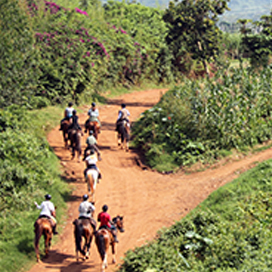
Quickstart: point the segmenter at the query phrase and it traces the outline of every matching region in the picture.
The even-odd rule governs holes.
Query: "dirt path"
[[[168,227],[192,210],[212,192],[221,186],[237,177],[241,173],[252,167],[257,163],[272,158],[272,149],[267,150],[238,161],[229,163],[214,169],[187,175],[182,173],[174,175],[163,175],[152,171],[142,170],[135,162],[136,153],[132,152],[127,153],[117,148],[117,143],[114,125],[121,102],[125,102],[131,114],[131,120],[136,120],[142,112],[151,107],[159,100],[163,90],[148,90],[124,95],[114,100],[108,105],[99,107],[102,130],[98,140],[103,159],[98,164],[104,177],[98,186],[96,193],[96,217],[103,204],[107,204],[112,217],[119,214],[124,216],[125,226],[125,232],[118,235],[119,243],[117,249],[117,259],[119,263],[127,250],[143,245],[146,241],[154,238],[158,230],[164,227]],[[44,260],[41,264],[35,264],[29,272],[59,271],[63,272],[100,271],[100,261],[94,242],[91,248],[91,259],[77,264],[75,260],[75,250],[72,221],[78,216],[78,209],[82,195],[86,193],[87,188],[83,178],[84,162],[70,161],[71,157],[69,150],[65,150],[60,132],[55,128],[48,136],[49,143],[65,167],[65,175],[74,188],[72,199],[68,204],[69,213],[58,242],[51,250],[49,258]],[[107,271],[111,272],[117,269],[118,265],[110,264]],[[82,126],[87,117],[85,113],[79,116]],[[87,136],[84,134],[84,143]],[[108,261],[111,262],[111,254]]]

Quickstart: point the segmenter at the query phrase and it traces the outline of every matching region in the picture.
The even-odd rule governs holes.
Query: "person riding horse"
[[[97,146],[97,141],[93,134],[93,132],[91,129],[89,132],[89,135],[87,139],[86,140],[87,147],[85,148],[84,152],[84,156],[83,160],[88,156],[86,155],[88,150],[92,150],[92,149],[97,153],[99,161],[100,159],[101,161],[101,154]]]
[[[69,132],[68,133],[70,139],[71,133],[72,131],[77,130],[75,131],[79,130],[82,131],[82,130],[79,124],[78,123],[78,116],[75,114],[77,113],[76,110],[73,110],[72,115],[72,122],[68,129]]]
[[[114,239],[114,242],[118,243],[119,241],[117,239],[117,230],[113,223],[111,221],[111,216],[107,213],[108,207],[107,205],[103,205],[102,210],[103,211],[98,214],[98,222],[100,222],[100,224],[99,229],[104,228],[108,229],[111,233]]]
[[[60,122],[60,129],[58,130],[63,130],[63,129],[62,125],[63,121],[67,120],[69,121],[73,114],[74,109],[73,107],[73,103],[71,102],[69,102],[68,106],[65,110],[64,113],[64,117]]]
[[[95,209],[94,205],[90,202],[88,200],[89,196],[86,194],[84,194],[83,197],[83,202],[81,202],[81,203],[78,210],[79,210],[79,218],[77,219],[87,219],[89,220],[91,225],[92,225],[94,232],[96,229],[96,222],[93,217],[93,212],[94,214]]]
[[[130,127],[129,119],[130,113],[126,108],[126,104],[122,103],[121,106],[121,110],[119,110],[118,115],[118,117],[116,123],[116,131],[120,131],[118,129],[118,127],[122,125],[123,121],[126,121],[127,122],[127,126]]]
[[[94,102],[92,102],[92,105],[87,114],[88,114],[89,118],[86,120],[85,125],[85,134],[87,131],[87,127],[89,122],[97,122],[99,126],[98,127],[98,133],[100,133],[101,123],[99,117],[99,112],[97,108],[96,107],[96,103]]]
[[[84,177],[88,178],[87,177],[87,172],[89,169],[93,169],[97,170],[98,174],[98,179],[102,179],[102,176],[99,169],[96,164],[97,162],[97,157],[96,157],[94,149],[89,149],[91,150],[87,150],[86,154],[86,158],[84,160],[86,163],[86,169],[84,171]]]
[[[40,218],[46,218],[48,219],[50,223],[52,228],[53,234],[58,234],[58,232],[56,230],[56,225],[57,225],[55,209],[54,204],[50,201],[51,197],[51,195],[50,194],[46,194],[45,197],[45,201],[42,202],[41,205],[38,205],[37,202],[34,202],[35,206],[39,209],[41,210],[40,214],[37,220]],[[35,223],[36,225],[36,222]]]

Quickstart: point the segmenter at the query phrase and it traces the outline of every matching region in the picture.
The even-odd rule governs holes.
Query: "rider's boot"
[[[56,235],[59,233],[56,231],[56,223],[52,228],[53,234]]]

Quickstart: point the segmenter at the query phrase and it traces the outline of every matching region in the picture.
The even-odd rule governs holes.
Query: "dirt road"
[[[102,154],[102,160],[98,164],[103,176],[102,180],[98,185],[96,193],[96,217],[103,204],[107,204],[112,218],[116,215],[124,215],[125,232],[118,235],[119,243],[117,249],[117,259],[119,264],[126,251],[145,244],[147,240],[151,240],[162,227],[168,227],[192,210],[212,192],[221,186],[237,177],[241,173],[252,167],[258,162],[272,158],[272,150],[270,149],[235,162],[228,163],[213,169],[188,175],[183,173],[167,175],[160,174],[149,170],[144,170],[138,166],[135,160],[137,154],[132,151],[127,153],[117,147],[117,141],[114,129],[118,111],[122,102],[126,103],[131,115],[131,121],[136,120],[142,112],[156,104],[164,90],[147,90],[147,91],[132,93],[121,96],[117,99],[113,100],[107,105],[99,107],[100,117],[102,124],[102,131],[99,135],[98,143]],[[83,194],[87,192],[86,184],[83,179],[84,162],[71,161],[71,154],[64,146],[60,131],[56,127],[48,136],[48,141],[61,161],[65,168],[65,173],[68,181],[74,189],[71,200],[68,204],[69,215],[58,238],[59,242],[51,248],[50,256],[41,263],[34,265],[29,272],[59,271],[63,272],[100,271],[101,262],[99,258],[95,244],[92,243],[90,260],[76,264],[72,221],[78,216],[78,208]],[[111,264],[111,254],[108,259],[110,264],[107,271],[111,272],[117,269],[118,265]],[[79,116],[80,124],[83,125],[87,117],[86,113]],[[84,134],[84,144],[87,136]],[[87,114],[88,107],[85,110]]]

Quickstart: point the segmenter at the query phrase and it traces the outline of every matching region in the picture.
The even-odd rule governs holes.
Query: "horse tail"
[[[75,229],[74,233],[75,235],[76,249],[78,252],[79,250],[82,255],[85,255],[85,253],[83,249],[81,248],[81,244],[82,238],[83,228],[82,224],[79,223],[77,219],[72,223],[75,225]]]
[[[102,260],[104,260],[104,259],[106,252],[105,242],[103,234],[97,234],[97,242],[98,250]]]
[[[41,239],[42,233],[43,231],[41,226],[39,226],[41,225],[37,223],[37,220],[34,225],[35,229],[35,238],[34,243],[35,249],[38,249],[39,243],[40,237]]]

